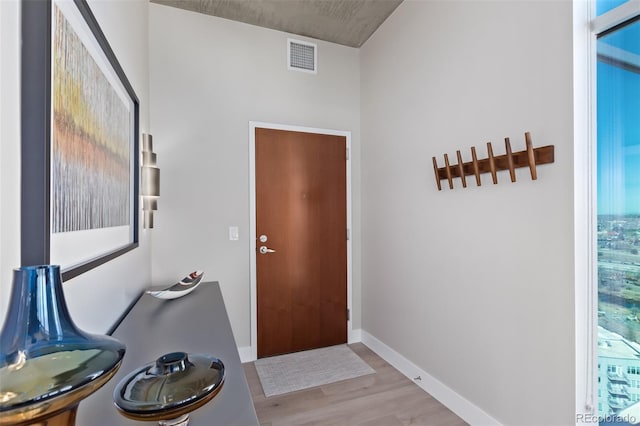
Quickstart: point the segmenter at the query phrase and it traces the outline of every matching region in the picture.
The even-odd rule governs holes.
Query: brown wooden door
[[[255,140],[256,212],[257,326],[258,358],[345,343],[347,339],[347,246],[346,137],[290,131],[256,128]],[[261,246],[275,252],[260,253]],[[260,236],[267,236],[266,242],[260,242]]]

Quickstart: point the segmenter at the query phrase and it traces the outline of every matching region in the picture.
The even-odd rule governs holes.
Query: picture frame
[[[22,1],[21,150],[21,265],[57,264],[61,266],[63,280],[68,280],[124,254],[139,246],[139,100],[91,10],[85,0]]]

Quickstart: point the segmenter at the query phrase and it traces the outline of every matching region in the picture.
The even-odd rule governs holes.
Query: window
[[[617,374],[619,373],[619,367],[615,365],[608,365],[607,371],[610,373]]]
[[[612,415],[624,415],[625,411],[639,402],[635,390],[640,383],[636,378],[640,371],[640,119],[640,13],[638,6],[623,0],[597,0],[596,5],[597,18],[592,22],[596,38],[596,106],[597,233],[597,290],[598,362],[608,364],[614,360],[619,365],[608,365],[607,374],[599,376],[598,393],[598,405],[601,418]]]

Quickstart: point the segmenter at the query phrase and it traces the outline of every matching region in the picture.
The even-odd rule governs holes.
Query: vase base
[[[76,415],[78,407],[77,403],[74,407],[69,407],[62,411],[48,417],[40,418],[34,422],[31,420],[27,420],[23,422],[13,424],[16,426],[71,426],[75,425]]]
[[[177,418],[169,420],[160,420],[158,424],[160,425],[158,426],[187,426],[189,423],[190,417],[189,419],[189,414],[185,414]]]

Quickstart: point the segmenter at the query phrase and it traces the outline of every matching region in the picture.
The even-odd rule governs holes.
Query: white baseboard
[[[358,330],[361,335],[361,341],[372,350],[391,365],[468,423],[473,426],[478,425],[500,425],[500,423],[478,407],[458,394],[450,388],[417,366],[393,349],[364,330]]]
[[[350,331],[348,338],[348,344],[356,343],[362,341],[362,330],[360,329],[355,329]]]
[[[243,347],[237,347],[240,358],[242,364],[243,363],[255,361],[255,359],[252,354],[251,346],[247,346]]]

